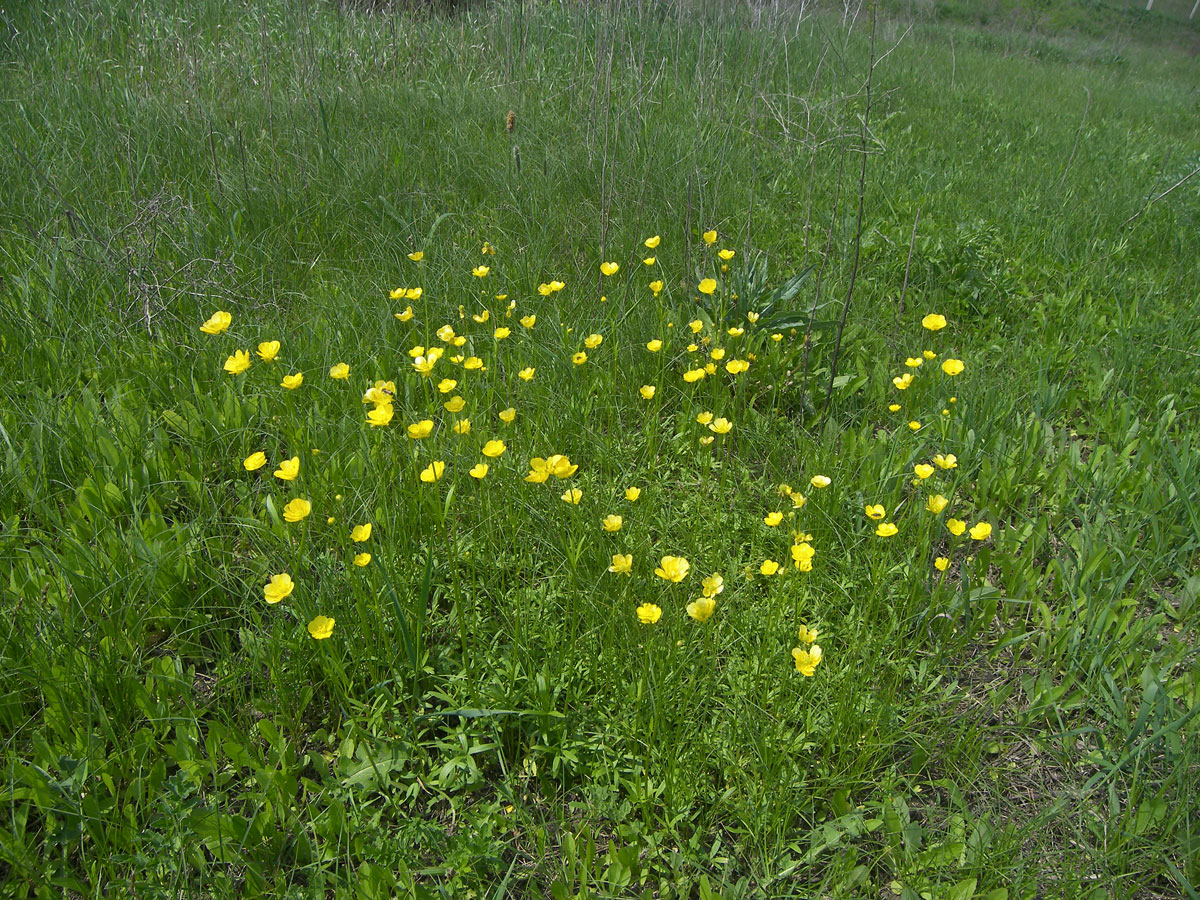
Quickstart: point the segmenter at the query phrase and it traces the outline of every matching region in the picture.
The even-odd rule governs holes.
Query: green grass
[[[988,22],[956,3],[888,5],[876,28],[860,256],[832,391],[830,369],[853,264],[871,21],[760,8],[492,4],[447,12],[365,13],[320,3],[78,2],[5,12],[0,98],[0,529],[0,751],[6,798],[0,837],[0,896],[227,896],[1100,898],[1196,896],[1200,889],[1197,614],[1200,484],[1197,275],[1200,176],[1159,197],[1199,165],[1197,69],[1183,48],[1197,33],[1172,6],[1142,17],[1108,4],[994,5]],[[420,376],[407,353],[448,323],[468,340]],[[751,368],[685,383],[702,338]],[[370,429],[361,395],[376,380],[394,381],[394,420]],[[792,664],[800,625],[819,628],[824,657],[810,678]],[[580,467],[571,477],[527,484],[530,458],[561,453]],[[711,572],[725,576],[712,618],[700,624],[685,613]],[[226,375],[226,357],[277,338],[280,358]],[[489,438],[507,444],[482,482],[466,475]],[[797,272],[807,276],[755,325],[744,318]],[[903,393],[891,381],[925,348],[938,352]],[[950,535],[947,517],[994,525],[986,541]],[[959,464],[914,485],[913,466],[953,452]],[[267,604],[262,586],[287,571],[297,587],[281,604]],[[653,576],[664,554],[691,562],[681,584]],[[880,503],[900,533],[877,538],[863,507]],[[813,571],[792,566],[796,531],[812,534]],[[453,415],[435,384],[448,376],[467,407]],[[217,309],[233,314],[225,334],[198,331]],[[722,436],[695,421],[706,410],[734,422]],[[313,502],[304,522],[282,520],[293,497]],[[634,555],[631,577],[607,572],[614,552]],[[308,636],[317,614],[337,619],[328,640]],[[582,366],[570,361],[592,332],[604,337]],[[295,482],[270,474],[292,455],[302,462]],[[406,425],[433,419],[428,439],[408,439]],[[486,371],[457,367],[454,353],[482,357]],[[662,607],[656,625],[638,623],[641,603]],[[418,478],[433,459],[447,464],[436,484]],[[929,311],[950,320],[937,334],[920,328]],[[935,490],[950,500],[940,515],[923,509]],[[953,380],[937,367],[948,356],[966,363]],[[396,287],[422,287],[420,299],[391,301]],[[719,280],[713,299],[697,302],[703,277]],[[249,473],[241,461],[258,450],[270,463]],[[722,274],[717,248],[737,251]]]

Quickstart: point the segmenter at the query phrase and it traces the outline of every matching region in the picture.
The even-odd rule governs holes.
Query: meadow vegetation
[[[658,4],[508,3],[393,10],[290,0],[77,0],[2,10],[0,197],[0,772],[0,897],[285,897],[897,897],[909,900],[1196,897],[1200,892],[1197,607],[1200,536],[1200,276],[1200,73],[1186,49],[1198,34],[1175,8],[1146,16],[1114,3],[994,3],[987,22],[966,3],[884,3],[881,9]]]

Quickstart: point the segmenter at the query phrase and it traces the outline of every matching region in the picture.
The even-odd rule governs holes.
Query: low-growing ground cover
[[[6,896],[236,896],[1159,897],[1198,891],[1196,561],[1200,530],[1196,412],[1197,73],[1192,59],[1129,38],[977,30],[933,16],[798,14],[798,10],[500,5],[438,13],[376,13],[321,4],[148,4],[129,1],[14,12],[5,21],[0,288],[0,572],[4,577],[0,890]]]

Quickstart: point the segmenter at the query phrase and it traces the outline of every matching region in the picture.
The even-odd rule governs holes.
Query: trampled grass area
[[[124,0],[5,11],[0,98],[0,557],[4,821],[0,834],[0,896],[718,897],[1101,898],[1196,896],[1200,888],[1197,613],[1200,218],[1200,80],[1186,23],[1102,9],[1113,33],[1077,27],[1095,5],[1056,4],[977,29],[957,4],[889,5],[878,18],[750,7],[487,5],[446,12],[368,13],[316,2],[154,3]]]

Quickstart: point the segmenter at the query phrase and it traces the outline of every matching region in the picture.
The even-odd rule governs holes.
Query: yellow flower
[[[486,370],[484,366],[481,358],[473,356],[467,358],[463,363],[463,368],[466,370]]]
[[[779,511],[772,511],[765,516],[763,522],[770,527],[776,527],[783,521],[783,513]]]
[[[497,417],[506,424],[510,424],[514,421],[516,413],[515,409],[511,407],[501,410]]]
[[[639,499],[641,492],[641,488],[633,486],[635,487],[630,487],[625,490],[624,495],[625,499],[630,502],[635,502]]]
[[[533,379],[535,372],[535,367],[527,367],[522,369],[518,373],[518,377],[525,381],[529,381]]]
[[[805,677],[812,677],[815,673],[816,666],[821,662],[823,655],[820,645],[813,644],[807,652],[800,647],[793,648],[792,653],[797,670]]]
[[[918,478],[923,480],[929,478],[934,472],[934,467],[927,464],[914,464],[914,472]]]
[[[756,324],[760,318],[760,314],[755,311],[747,311],[747,320],[752,324]]]
[[[447,378],[441,380],[438,385],[438,391],[444,394],[453,391],[457,385],[457,380]]]
[[[485,277],[490,271],[490,267],[483,265],[475,267],[472,271],[472,274],[476,277],[481,278]]]
[[[433,462],[422,470],[419,475],[420,481],[427,483],[434,483],[443,476],[445,468],[445,463],[439,460]]]
[[[711,245],[715,243],[717,239],[717,234],[716,230],[710,230],[703,233],[702,238],[706,244]]]
[[[637,607],[636,612],[639,622],[643,624],[654,624],[658,622],[662,614],[661,608],[654,604],[649,603],[645,603]]]
[[[318,615],[309,622],[307,627],[311,637],[317,640],[327,639],[331,636],[335,623],[335,619],[322,615]]]
[[[944,360],[941,367],[944,373],[949,376],[955,376],[961,374],[964,370],[964,365],[962,361],[954,358],[949,358]]]
[[[555,280],[550,282],[550,287],[553,292],[557,292],[562,290],[565,286],[564,282]]]
[[[726,353],[725,348],[716,348],[711,351],[710,356],[712,360],[719,361],[723,359]]]
[[[560,499],[572,505],[578,505],[582,497],[582,490],[577,488],[567,489],[562,495]]]
[[[920,357],[910,357],[905,360],[905,365],[910,368],[918,368],[924,363],[924,359]]]
[[[249,353],[243,350],[237,350],[234,354],[228,357],[225,362],[223,367],[226,372],[233,375],[241,374],[248,369],[251,363]]]
[[[537,318],[535,314],[530,314],[520,318],[520,323],[524,328],[529,329],[533,328],[536,323]]]
[[[903,375],[895,377],[892,380],[893,385],[899,390],[906,390],[911,384],[913,380],[913,375],[910,373],[904,373]]]
[[[354,527],[351,532],[350,538],[352,542],[359,543],[367,541],[371,536],[373,528],[372,524],[368,522]]]
[[[957,465],[957,457],[953,454],[944,455],[942,454],[936,454],[933,459],[934,463],[940,468],[945,470],[954,469]]]
[[[394,314],[395,318],[403,322],[407,322],[413,318],[413,310],[411,306],[408,306],[404,311]]]
[[[648,256],[642,260],[644,265],[649,266],[653,266],[656,262],[656,257],[652,256]]]
[[[423,259],[424,255],[423,251],[418,250],[407,254],[408,258],[412,261],[419,262]]]
[[[714,597],[724,591],[724,581],[723,576],[718,573],[713,573],[706,577],[702,581],[702,592],[705,597]]]
[[[602,521],[603,530],[607,532],[617,532],[621,530],[623,523],[623,517],[615,514],[609,514]]]
[[[440,340],[446,343],[453,341],[456,336],[455,332],[452,326],[448,324],[442,326],[437,330],[436,335]]]
[[[765,576],[773,576],[779,571],[780,567],[779,563],[771,559],[767,559],[760,565],[759,569],[760,573]]]
[[[221,334],[230,327],[232,317],[230,313],[225,311],[217,311],[199,327],[203,333],[213,335]]]
[[[992,526],[988,523],[984,522],[980,522],[970,528],[969,534],[971,538],[978,541],[986,540],[990,535],[992,531]]]
[[[900,404],[896,403],[892,403],[887,407],[890,412],[898,412],[901,408]]]
[[[264,588],[265,601],[270,604],[275,604],[290,596],[296,586],[288,573],[280,573],[272,576],[269,583]]]
[[[728,433],[733,427],[732,423],[725,417],[719,417],[712,421],[707,427],[715,433],[724,435]]]
[[[594,349],[600,346],[603,340],[603,336],[597,333],[590,334],[585,340],[584,344],[587,349]]]
[[[714,442],[715,438],[713,435],[707,435],[699,438],[699,444],[702,446],[709,446]]]
[[[814,488],[821,489],[828,487],[831,483],[831,479],[824,475],[815,475],[810,479],[810,483]]]
[[[362,552],[353,556],[353,562],[355,566],[364,567],[370,563],[372,556],[370,552]]]
[[[244,468],[248,471],[255,471],[263,467],[267,461],[265,454],[260,451],[252,454],[243,461]]]
[[[655,296],[657,296],[662,291],[664,284],[662,280],[656,280],[649,283],[649,286]]]
[[[698,351],[698,345],[694,343],[690,343],[686,348],[689,353],[694,353]]]
[[[432,347],[429,356],[421,356],[416,358],[412,363],[413,367],[419,374],[427,376],[431,374],[434,366],[440,357],[432,352]]]
[[[731,374],[736,375],[749,370],[749,361],[738,359],[734,359],[727,362],[725,369]]]
[[[420,287],[413,287],[415,288],[410,288],[405,291],[404,299],[409,300],[418,300],[423,294],[423,289]]]
[[[643,385],[639,390],[641,397],[646,400],[651,400],[654,396],[656,391],[656,387],[652,385]]]
[[[689,370],[683,373],[683,378],[685,382],[692,383],[696,382],[706,377],[707,373],[704,368],[698,368]]]
[[[502,340],[506,338],[511,334],[511,330],[507,327],[500,327],[495,329],[494,334],[494,339],[498,340]]]
[[[793,509],[801,509],[806,503],[806,497],[799,492],[790,492],[788,496],[789,496],[793,503]]]
[[[913,420],[908,423],[909,429],[915,432],[919,430],[922,427],[920,422],[917,420]]]
[[[612,555],[612,563],[608,569],[609,573],[631,575],[632,569],[632,554],[618,554]]]
[[[923,355],[924,359],[929,360],[936,359],[937,355],[934,351],[930,350],[924,350]]]
[[[652,339],[645,345],[650,352],[657,352],[662,349],[663,344],[662,340],[658,339]]]
[[[576,365],[581,365],[586,362],[588,358],[586,352],[582,351],[577,351],[572,357],[572,362]]]
[[[416,422],[407,426],[407,434],[410,439],[418,440],[426,438],[431,434],[434,425],[433,421],[428,419]]]
[[[712,615],[714,611],[716,602],[714,598],[706,596],[698,599],[687,604],[686,611],[689,616],[698,622],[702,623],[708,620]]]
[[[815,549],[806,541],[801,541],[791,546],[791,555],[793,559],[797,564],[808,563],[811,569],[811,562],[815,555]]]
[[[469,470],[468,474],[472,477],[478,480],[482,480],[488,473],[490,466],[485,463],[478,463]]]
[[[708,411],[703,411],[697,415],[696,420],[699,424],[707,425],[713,421],[714,416],[712,412]]]
[[[700,293],[707,295],[713,294],[716,288],[716,281],[712,278],[704,278],[699,283],[697,287]]]
[[[940,556],[934,559],[934,566],[938,571],[945,572],[949,566],[950,560],[945,557]]]
[[[344,363],[338,363],[331,367],[329,371],[330,377],[336,380],[348,380],[350,370],[348,365]]]
[[[278,478],[289,481],[293,480],[298,476],[300,467],[300,461],[298,455],[291,458],[280,463],[278,468],[273,474]]]
[[[735,254],[735,251],[730,249],[723,249],[718,252],[718,256],[723,260],[727,261],[733,258]]]
[[[444,408],[451,413],[460,413],[465,406],[465,399],[458,395],[455,395],[443,404]]]
[[[686,576],[690,567],[689,563],[684,557],[662,556],[660,566],[654,570],[654,574],[665,580],[673,582],[681,582]]]
[[[730,336],[735,337],[740,336],[744,334],[744,329],[740,326],[733,326],[728,329],[727,332]]]
[[[886,510],[884,506],[880,504],[872,505],[869,504],[865,506],[865,513],[868,518],[874,520],[882,520],[886,515]]]
[[[645,247],[649,249],[656,249],[659,245],[661,237],[657,234],[643,241]]]
[[[701,319],[697,319],[689,322],[689,327],[693,333],[699,333],[703,328],[703,323]]]
[[[619,264],[615,262],[602,262],[600,265],[600,270],[604,276],[610,276],[616,273],[619,269]]]
[[[312,506],[308,500],[300,498],[295,498],[284,507],[283,514],[284,520],[290,523],[295,523],[301,521],[311,513]]]
[[[811,628],[805,625],[800,625],[798,632],[798,639],[800,643],[811,644],[816,642],[820,633],[817,629]]]
[[[256,351],[258,356],[265,362],[271,362],[276,358],[281,346],[279,340],[274,340],[259,343]]]
[[[464,418],[454,423],[452,427],[453,432],[458,435],[463,436],[468,435],[471,430],[471,422],[469,418]]]
[[[367,413],[367,418],[368,422],[371,427],[384,427],[389,425],[394,415],[394,409],[391,403],[381,403]]]
[[[888,522],[881,522],[877,527],[875,533],[877,536],[884,537],[889,537],[894,535],[899,531],[895,524]]]
[[[948,503],[948,499],[944,496],[940,494],[934,494],[927,499],[926,510],[935,514],[939,514],[944,510]]]
[[[953,518],[947,519],[945,524],[948,531],[955,536],[961,536],[966,529],[966,523],[960,520]]]
[[[942,314],[928,314],[921,321],[922,326],[928,330],[933,331],[937,331],[947,326],[947,320]]]
[[[502,441],[493,439],[486,442],[481,451],[483,455],[492,458],[500,457],[506,450],[506,444]]]

